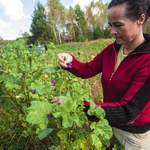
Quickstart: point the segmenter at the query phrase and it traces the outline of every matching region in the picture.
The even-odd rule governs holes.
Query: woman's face
[[[141,31],[142,30],[141,25],[138,24],[138,20],[134,21],[129,18],[128,19],[125,15],[126,5],[124,4],[116,6],[115,6],[108,9],[107,14],[108,22],[110,26],[111,30],[111,34],[115,39],[118,44],[128,44],[132,42],[138,36]]]

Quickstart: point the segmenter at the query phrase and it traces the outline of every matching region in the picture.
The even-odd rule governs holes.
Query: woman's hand
[[[64,69],[68,67],[68,64],[72,63],[73,59],[73,57],[69,54],[65,53],[62,53],[58,54],[58,63],[62,69],[63,67]]]
[[[51,103],[55,103],[59,105],[62,105],[63,101],[62,102],[61,96],[60,96],[53,98],[51,101]]]

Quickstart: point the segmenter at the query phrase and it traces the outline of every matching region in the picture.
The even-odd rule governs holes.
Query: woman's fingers
[[[73,59],[71,55],[66,53],[62,53],[58,54],[58,65],[59,63],[60,67],[64,68],[67,68],[67,64],[72,62]]]
[[[58,60],[58,63],[61,68],[67,68],[67,64],[66,64],[63,62]]]
[[[56,97],[51,100],[51,103],[55,103],[59,105],[62,105],[62,100],[60,96],[58,97]]]

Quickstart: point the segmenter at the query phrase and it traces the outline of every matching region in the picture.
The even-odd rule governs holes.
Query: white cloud
[[[17,33],[19,32],[17,28],[19,21],[21,21],[25,18],[23,4],[21,0],[0,0],[0,13],[1,11],[0,16],[0,36],[4,39],[9,39],[7,40],[15,39],[17,38],[19,34]]]
[[[9,39],[17,39],[15,38],[19,36],[17,35],[19,35],[17,30],[16,29],[12,29],[11,28],[10,33]]]
[[[4,30],[3,29],[11,27],[12,23],[13,22],[6,22],[0,19],[0,30]]]
[[[22,19],[23,16],[24,18],[23,8],[23,4],[21,0],[0,0],[0,7],[3,11],[3,15],[2,18],[4,20],[9,20],[16,21]]]

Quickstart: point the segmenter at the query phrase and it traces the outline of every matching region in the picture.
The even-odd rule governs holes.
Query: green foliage
[[[77,37],[77,42],[85,42],[86,41],[86,37],[82,35],[81,35]]]
[[[0,45],[4,45],[8,42],[5,40],[4,40],[0,37]]]
[[[75,34],[76,38],[78,41],[83,40],[81,42],[84,42],[83,38],[87,30],[86,31],[87,27],[87,21],[86,21],[84,12],[81,10],[80,5],[77,4],[75,7],[75,20],[77,24],[76,24],[74,28],[75,28]]]
[[[38,2],[34,11],[32,18],[31,28],[30,30],[32,34],[32,38],[31,36],[28,42],[29,43],[36,43],[37,45],[38,41],[40,43],[47,43],[48,41],[52,41],[52,42],[56,41],[54,39],[54,34],[52,29],[49,25],[47,21],[45,9],[43,5],[39,2]]]
[[[148,19],[143,28],[144,32],[145,33],[150,34],[150,19]]]
[[[20,144],[22,150],[27,148],[24,148],[28,146],[32,148],[34,144],[30,140],[30,138],[35,139],[34,143],[35,143],[39,140],[35,140],[37,139],[31,136],[34,132],[33,128],[28,126],[25,120],[25,116],[27,112],[27,108],[32,100],[43,100],[47,99],[48,100],[55,96],[51,91],[54,91],[55,87],[52,86],[51,81],[54,80],[60,75],[60,68],[56,66],[51,66],[53,60],[49,57],[50,53],[50,49],[47,53],[39,53],[35,46],[31,49],[27,46],[23,40],[13,41],[2,47],[1,48],[0,71],[1,69],[0,80],[0,88],[1,86],[0,95],[0,104],[1,114],[0,120],[2,124],[0,131],[1,135],[0,140],[2,148],[7,149],[16,149],[17,146],[19,150],[19,143],[23,143],[22,145]],[[32,95],[32,91],[36,88],[36,93]],[[42,148],[43,146],[38,141],[38,145]],[[25,138],[28,136],[29,141]],[[58,94],[56,90],[56,96]],[[48,46],[51,47],[51,44]],[[53,75],[55,72],[55,76]],[[31,134],[29,137],[29,133]],[[53,56],[53,54],[50,55]]]
[[[54,130],[58,130],[57,135],[58,137],[53,137],[54,139],[59,137],[60,138],[60,145],[55,145],[55,147],[60,147],[63,149],[86,149],[103,149],[104,145],[108,146],[109,144],[109,139],[111,138],[112,134],[112,130],[107,121],[104,117],[105,117],[105,113],[103,109],[99,107],[98,107],[91,101],[91,106],[88,112],[89,115],[95,115],[101,120],[93,123],[89,121],[88,120],[84,111],[83,100],[86,99],[90,100],[90,98],[87,90],[82,88],[82,83],[74,83],[70,86],[71,90],[67,92],[66,90],[66,95],[62,97],[63,99],[63,105],[61,106],[56,105],[58,104],[51,104],[48,102],[41,102],[33,101],[31,102],[31,106],[29,108],[29,112],[27,116],[27,121],[33,125],[37,125],[37,128],[38,132],[37,133],[39,138],[45,138],[45,135],[51,134],[52,135]],[[51,125],[52,120],[53,121],[53,125]],[[49,124],[48,121],[48,117],[49,119]],[[54,125],[54,121],[55,123],[55,128]]]
[[[29,149],[36,150],[37,148],[44,150],[50,149],[55,150],[61,149],[62,150],[85,149],[89,150],[104,149],[109,145],[109,140],[112,134],[111,128],[105,118],[105,113],[103,109],[97,106],[92,102],[94,101],[91,94],[91,86],[95,86],[94,81],[90,84],[88,80],[84,81],[59,68],[57,65],[57,54],[68,48],[68,52],[75,51],[73,52],[80,60],[91,59],[95,53],[91,54],[90,49],[93,53],[93,48],[97,51],[99,51],[100,45],[96,43],[92,48],[89,42],[87,45],[89,52],[89,56],[83,54],[87,54],[85,44],[81,45],[65,45],[62,47],[57,47],[52,43],[48,43],[48,52],[44,52],[40,53],[34,45],[32,49],[28,47],[23,40],[9,42],[7,45],[0,47],[1,54],[0,65],[0,120],[1,124],[0,129],[1,136],[0,137],[0,149],[16,150]],[[87,115],[93,115],[101,119],[97,122],[92,122],[88,121],[83,103],[84,100],[89,100],[91,104]],[[50,103],[53,97],[61,95],[63,99],[63,105],[60,106]],[[79,56],[77,52],[81,52]]]
[[[103,29],[97,26],[94,30],[93,32],[94,34],[94,39],[96,39],[100,38],[104,36],[103,33]]]

